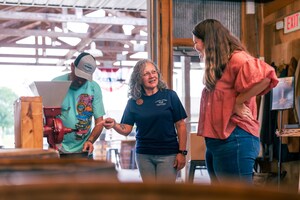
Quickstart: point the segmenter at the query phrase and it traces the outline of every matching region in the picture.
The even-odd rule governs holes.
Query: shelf
[[[282,129],[280,134],[278,130],[276,130],[276,135],[282,137],[300,137],[300,130],[299,128],[297,129]]]

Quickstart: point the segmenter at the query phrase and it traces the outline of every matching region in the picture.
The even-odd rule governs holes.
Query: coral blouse
[[[256,98],[255,96],[244,102],[250,109],[254,118],[253,120],[246,118],[242,118],[234,114],[233,111],[238,94],[245,92],[267,77],[271,79],[270,86],[258,95],[264,95],[277,85],[278,81],[275,70],[269,65],[261,60],[253,57],[244,51],[235,51],[228,62],[221,78],[217,82],[214,90],[210,91],[203,89],[200,104],[200,112],[198,126],[198,135],[211,138],[224,139],[228,138],[237,125],[238,126],[253,135],[259,137],[259,123],[257,119],[257,109]]]

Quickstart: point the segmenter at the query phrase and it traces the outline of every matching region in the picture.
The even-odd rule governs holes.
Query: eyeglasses
[[[152,70],[152,71],[147,72],[143,74],[144,77],[148,76],[149,78],[150,75],[154,75],[158,73],[157,72],[156,70]]]

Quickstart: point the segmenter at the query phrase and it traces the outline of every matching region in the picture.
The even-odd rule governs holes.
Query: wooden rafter
[[[35,55],[26,55],[24,50],[24,55],[17,54],[13,55],[0,52],[0,57],[17,58],[40,58],[57,59],[60,61],[55,65],[62,65],[66,60],[75,59],[76,53],[89,49],[89,45],[92,41],[96,43],[96,48],[101,50],[104,54],[102,58],[97,58],[97,60],[103,62],[116,60],[116,55],[125,51],[129,51],[128,60],[132,60],[129,55],[136,53],[131,42],[133,40],[138,42],[143,41],[147,41],[147,36],[140,35],[140,30],[147,32],[147,21],[145,12],[121,12],[117,10],[106,10],[106,15],[103,17],[87,17],[86,14],[95,10],[89,9],[82,9],[83,16],[77,16],[74,8],[47,7],[21,6],[6,6],[0,5],[0,40],[1,48],[28,48],[35,49]],[[62,30],[67,22],[85,23],[89,25],[89,29],[87,33],[72,32],[71,30],[58,32],[54,31],[55,26]],[[45,55],[46,49],[53,50],[68,50],[65,55],[49,56]],[[20,44],[17,42],[30,36],[34,36],[36,44]],[[122,28],[123,25],[132,25],[136,27],[132,30],[132,35],[125,35]],[[77,38],[80,42],[74,46],[65,42],[64,38]],[[46,38],[60,43],[55,45],[46,44]],[[12,64],[16,64],[20,65],[20,63],[14,63],[13,58],[11,63],[0,63],[8,65]],[[130,48],[123,48],[126,43]],[[38,49],[42,49],[43,55],[38,51]],[[46,64],[43,65],[53,65],[53,63]],[[40,43],[38,38],[43,39]],[[31,65],[29,62],[25,64]],[[36,65],[39,63],[32,63]]]

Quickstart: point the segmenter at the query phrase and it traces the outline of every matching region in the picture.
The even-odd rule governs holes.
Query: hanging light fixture
[[[94,41],[90,43],[90,49],[86,51],[95,57],[102,57],[103,56],[103,52],[101,50],[97,49],[96,48],[96,43]]]

